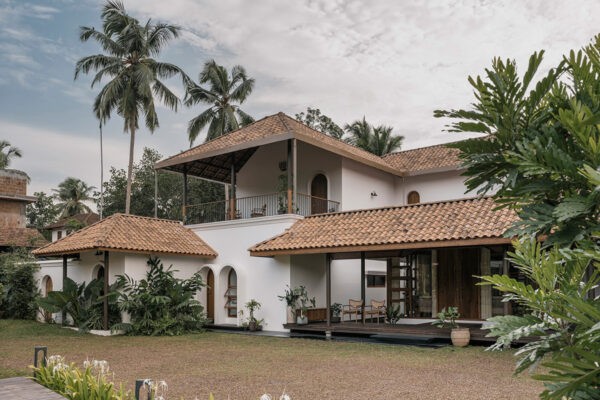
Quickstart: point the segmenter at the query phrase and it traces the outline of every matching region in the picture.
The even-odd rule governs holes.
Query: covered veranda
[[[333,334],[372,335],[394,334],[428,336],[432,338],[449,337],[449,331],[431,327],[431,321],[443,307],[458,306],[462,315],[462,323],[471,325],[476,340],[486,340],[480,328],[483,320],[494,315],[510,313],[509,305],[501,302],[490,286],[476,286],[478,276],[496,273],[503,274],[510,272],[504,255],[512,240],[502,235],[516,217],[513,212],[505,209],[495,210],[496,205],[491,198],[476,198],[452,201],[318,215],[299,221],[283,234],[258,244],[250,249],[251,255],[264,257],[321,255],[324,262],[325,300],[326,307],[325,318],[305,326],[285,325],[289,330],[300,332],[329,332]],[[332,278],[332,264],[344,260],[344,268],[360,268],[360,308],[353,319],[337,323],[331,322],[332,286],[337,283]],[[366,266],[370,259],[386,262],[385,306],[399,307],[404,317],[396,324],[386,324],[369,312],[370,305],[366,293]]]

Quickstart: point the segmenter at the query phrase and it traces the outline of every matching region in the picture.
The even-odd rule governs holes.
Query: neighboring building
[[[440,145],[400,152],[380,157],[316,131],[284,114],[279,113],[161,161],[155,167],[181,173],[186,183],[189,175],[226,184],[229,190],[227,200],[197,205],[188,205],[184,186],[184,224],[214,250],[215,258],[195,260],[180,268],[186,275],[200,270],[211,289],[199,294],[209,316],[217,324],[238,324],[237,311],[252,298],[263,304],[258,316],[266,320],[268,330],[282,330],[286,317],[286,305],[278,299],[286,287],[304,285],[321,309],[334,302],[348,304],[349,299],[382,300],[400,307],[408,318],[432,318],[443,306],[458,305],[465,318],[478,320],[510,311],[488,287],[475,286],[473,275],[511,272],[504,256],[511,241],[501,235],[517,217],[509,210],[495,211],[495,203],[489,198],[464,199],[465,186],[457,150]],[[47,247],[58,246],[63,239]]]
[[[27,196],[27,185],[29,178],[24,172],[15,170],[5,170],[0,170],[0,252],[5,251],[13,247],[17,247],[34,248],[47,243],[37,229],[27,228],[26,213],[26,205],[36,201],[36,198],[32,196]]]
[[[51,232],[51,241],[54,242],[72,233],[73,232],[97,222],[100,220],[99,215],[95,213],[82,213],[71,216],[62,218],[54,223],[43,228]]]

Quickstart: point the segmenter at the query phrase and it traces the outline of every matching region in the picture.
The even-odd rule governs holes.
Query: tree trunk
[[[135,134],[135,127],[134,123],[131,123],[129,128],[130,138],[130,142],[129,157],[127,177],[126,198],[126,205],[125,214],[130,214],[131,190],[132,183],[133,161],[134,154]]]

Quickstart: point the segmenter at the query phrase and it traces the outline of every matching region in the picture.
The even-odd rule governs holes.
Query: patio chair
[[[352,315],[356,316],[355,317],[355,322],[358,322],[359,318],[359,314],[362,318],[363,306],[363,300],[357,300],[349,299],[349,304],[342,306],[342,321],[345,314],[350,316],[350,321],[352,321]]]
[[[257,217],[261,217],[266,215],[266,212],[267,204],[265,204],[260,208],[256,208],[252,209],[251,216],[252,218]]]
[[[381,317],[385,320],[386,314],[385,300],[380,301],[376,300],[371,300],[370,306],[365,306],[365,316],[371,318],[376,317],[378,325]]]

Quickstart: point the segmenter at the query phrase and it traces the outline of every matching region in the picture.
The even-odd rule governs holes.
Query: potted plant
[[[331,323],[338,323],[342,320],[341,319],[340,315],[342,310],[342,304],[338,303],[334,303],[330,306],[331,314],[331,320],[330,318]]]
[[[289,324],[295,322],[296,316],[297,303],[299,299],[300,295],[298,287],[293,289],[286,285],[287,288],[285,290],[284,295],[277,296],[279,299],[286,302],[287,310],[287,323]]]
[[[248,316],[247,326],[250,331],[254,331],[261,330],[264,320],[260,319],[260,320],[256,319],[254,312],[261,308],[261,303],[260,303],[254,299],[252,299],[246,303],[245,302],[245,307],[248,311],[249,317]],[[241,315],[243,318],[243,310]]]
[[[300,286],[298,289],[299,296],[299,300],[301,305],[300,308],[300,314],[301,315],[297,316],[296,323],[299,325],[303,325],[308,323],[308,317],[306,316],[306,312],[308,308],[308,304],[310,303],[314,309],[316,302],[315,297],[309,299],[307,290],[306,290],[305,286]]]
[[[458,309],[458,307],[452,307],[443,308],[439,314],[438,312],[438,319],[432,323],[432,324],[441,328],[450,327],[451,329],[451,340],[453,345],[457,347],[464,347],[468,345],[470,340],[470,332],[469,328],[460,328],[456,321],[460,316]]]
[[[400,305],[395,305],[391,304],[386,307],[386,322],[390,324],[396,324],[403,316],[402,312],[401,311]]]

